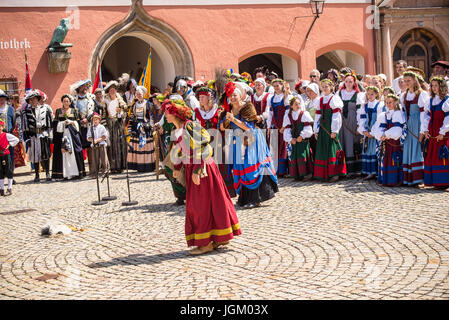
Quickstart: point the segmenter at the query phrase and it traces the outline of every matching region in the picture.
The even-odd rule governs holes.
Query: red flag
[[[101,71],[101,64],[100,62],[98,68],[97,73],[95,79],[94,84],[92,88],[92,93],[94,92],[97,87],[103,88],[102,82]]]
[[[27,55],[25,50],[25,54],[26,70],[25,88],[25,92],[26,92],[32,89],[30,74],[28,64]]]

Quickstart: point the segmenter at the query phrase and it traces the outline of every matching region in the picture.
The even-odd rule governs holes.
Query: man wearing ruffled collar
[[[82,148],[87,150],[87,155],[89,163],[89,169],[90,173],[93,170],[92,165],[92,151],[90,143],[87,139],[88,126],[95,109],[95,101],[94,103],[95,96],[88,91],[92,83],[90,79],[85,79],[77,82],[71,86],[70,91],[74,99],[73,102],[74,107],[78,109],[81,119],[80,124],[80,132]]]

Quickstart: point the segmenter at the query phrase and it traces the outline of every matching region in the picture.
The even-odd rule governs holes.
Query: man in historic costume
[[[22,111],[21,115],[21,119],[23,138],[28,146],[29,158],[34,165],[35,173],[35,182],[39,182],[39,163],[41,163],[46,173],[46,180],[49,181],[51,180],[49,164],[49,160],[51,156],[50,143],[53,118],[53,114],[50,107],[46,104],[42,104],[43,96],[38,90],[33,90],[28,93],[25,98],[27,105]]]
[[[177,94],[181,96],[185,103],[193,110],[200,107],[199,101],[198,100],[195,96],[193,90],[189,89],[189,87],[187,83],[187,77],[183,76],[177,76],[174,81],[173,94]]]
[[[91,80],[85,79],[86,80],[81,80],[71,86],[70,90],[71,94],[74,98],[73,103],[74,106],[78,111],[80,115],[80,132],[82,147],[87,151],[87,155],[89,163],[89,171],[93,171],[92,164],[92,150],[89,141],[87,141],[87,134],[88,126],[95,108],[94,95],[88,92],[88,90],[91,85]]]
[[[8,95],[4,91],[0,89],[0,121],[4,121],[4,126],[3,130],[4,132],[12,134],[15,128],[16,124],[16,119],[15,110],[13,106],[7,103],[8,101]],[[14,170],[14,147],[10,146],[9,151],[12,166],[12,170]]]
[[[125,138],[125,133],[124,129],[125,125],[125,119],[128,112],[128,107],[122,97],[117,90],[119,86],[118,82],[113,80],[113,81],[108,82],[104,89],[106,94],[104,100],[106,107],[105,109],[106,113],[102,115],[106,118],[106,127],[109,133],[109,141],[107,150],[111,173],[121,173],[126,168],[127,154],[127,150]]]

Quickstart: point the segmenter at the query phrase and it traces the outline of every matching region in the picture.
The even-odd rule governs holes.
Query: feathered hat
[[[25,97],[25,100],[28,104],[29,102],[29,100],[34,97],[37,97],[39,101],[42,99],[42,96],[38,90],[31,90],[33,91],[29,91]]]
[[[8,98],[8,96],[4,91],[0,89],[0,99],[1,97]]]
[[[85,80],[80,80],[70,86],[70,92],[72,96],[75,96],[79,89],[81,87],[85,85],[89,85],[89,87],[92,83],[90,79],[83,79]]]
[[[104,88],[105,93],[108,93],[110,88],[114,87],[116,89],[118,88],[119,84],[117,81],[113,80],[112,80],[108,82]]]

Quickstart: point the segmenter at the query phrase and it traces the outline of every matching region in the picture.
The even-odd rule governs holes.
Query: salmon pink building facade
[[[123,71],[135,78],[142,72],[150,47],[152,51],[152,84],[162,89],[178,74],[185,74],[197,80],[206,80],[214,78],[216,67],[250,72],[261,63],[269,64],[279,71],[284,79],[293,82],[298,78],[308,78],[309,72],[315,68],[327,70],[328,66],[347,65],[355,69],[357,73],[376,73],[376,66],[374,44],[376,43],[372,26],[373,16],[371,1],[362,0],[358,1],[329,0],[325,2],[323,13],[316,20],[306,41],[306,35],[314,19],[309,0],[287,1],[184,1],[170,0],[164,1],[132,0],[105,1],[101,0],[67,1],[50,0],[46,1],[1,1],[0,2],[0,18],[3,23],[0,38],[0,76],[18,81],[17,88],[23,95],[25,76],[24,49],[28,56],[32,85],[46,92],[53,108],[60,107],[59,97],[68,92],[70,85],[81,79],[89,78],[94,80],[100,62],[104,81],[118,77]],[[74,44],[69,50],[71,56],[67,72],[50,73],[47,49],[55,29],[63,18],[69,18],[71,25],[64,42]]]

